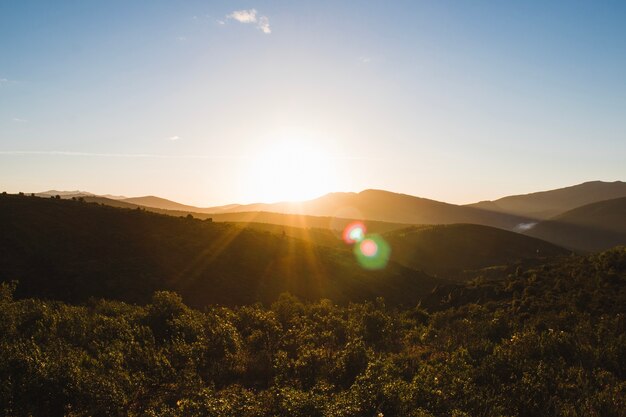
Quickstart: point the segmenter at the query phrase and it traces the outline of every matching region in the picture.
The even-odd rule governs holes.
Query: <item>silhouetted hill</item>
[[[33,193],[39,197],[56,197],[57,195],[61,198],[68,199],[83,197],[100,197],[108,199],[118,200],[122,200],[128,198],[124,196],[113,195],[109,194],[101,195],[97,195],[90,192],[77,190],[73,191],[67,191],[49,190],[43,192]]]
[[[240,213],[216,213],[204,216],[211,217],[213,221],[222,222],[251,223],[262,223],[304,229],[312,228],[319,229],[326,229],[335,232],[342,232],[347,225],[355,220],[362,220],[362,218],[346,218],[328,217],[293,214],[287,214],[264,212],[242,212]],[[367,230],[371,233],[383,233],[408,227],[411,224],[401,223],[395,223],[371,220],[366,222]]]
[[[508,196],[494,201],[483,201],[468,206],[498,212],[502,212],[539,219],[547,219],[577,207],[600,201],[622,197],[626,197],[626,183],[619,181],[612,182],[592,181],[564,188],[521,195]]]
[[[329,298],[339,302],[363,300],[383,296],[393,303],[413,303],[437,284],[438,280],[391,262],[383,271],[366,271],[359,267],[351,252],[312,244],[301,240],[226,224],[160,215],[140,210],[128,210],[70,200],[4,195],[0,199],[0,281],[20,280],[19,295],[47,297],[69,301],[81,301],[93,296],[132,301],[146,301],[155,289],[170,289],[178,291],[190,305],[201,306],[212,303],[237,304],[273,301],[281,292],[288,291],[306,299]]]
[[[520,234],[486,226],[465,224],[412,227],[387,233],[385,237],[392,248],[391,258],[401,264],[433,274],[453,279],[462,279],[464,271],[479,269],[487,267],[505,265],[528,259],[542,259],[570,254],[569,251],[539,239],[531,238]]]
[[[91,203],[96,203],[113,207],[133,209],[139,208],[146,211],[178,217],[190,215],[199,220],[210,219],[215,222],[239,223],[240,225],[257,224],[267,224],[264,228],[278,233],[282,231],[280,227],[303,229],[325,229],[332,232],[336,237],[348,224],[357,219],[340,218],[263,212],[204,213],[180,210],[169,210],[140,205],[123,200],[118,200],[97,196],[84,196],[81,200]],[[368,221],[367,226],[369,231],[373,233],[383,233],[393,230],[401,229],[410,226],[409,224],[395,223],[376,221]],[[298,229],[297,235],[302,236],[302,231]]]
[[[142,197],[124,198],[122,201],[146,207],[168,210],[203,213],[209,213],[213,211],[218,211],[217,208],[207,209],[179,203],[166,199],[154,196],[146,196]]]
[[[298,203],[285,203],[242,205],[228,210],[228,212],[259,211],[282,213],[293,213],[318,216],[348,217],[407,224],[436,224],[469,223],[486,225],[512,230],[519,224],[527,221],[527,219],[503,213],[499,213],[473,207],[460,206],[418,197],[379,190],[366,190],[359,193],[331,193],[316,199]]]
[[[605,250],[618,245],[626,245],[626,197],[598,202],[574,209],[548,220],[541,222],[526,232],[527,235],[536,237],[574,250],[591,252]]]
[[[58,195],[62,198],[82,197],[89,196],[95,196],[95,194],[89,192],[77,190],[71,191],[48,190],[46,191],[35,193],[36,196],[41,197],[53,197]]]

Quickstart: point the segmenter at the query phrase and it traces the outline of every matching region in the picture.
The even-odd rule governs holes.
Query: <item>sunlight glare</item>
[[[335,189],[335,172],[331,158],[328,154],[323,152],[320,146],[310,141],[293,136],[275,142],[256,156],[252,157],[248,175],[251,188],[251,194],[260,201],[268,202],[287,201],[300,201],[317,197]]]

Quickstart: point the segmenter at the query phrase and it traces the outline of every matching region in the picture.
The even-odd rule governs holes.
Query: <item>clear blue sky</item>
[[[305,198],[331,191],[359,191],[366,188],[378,188],[459,203],[564,186],[590,180],[626,180],[626,2],[622,1],[506,1],[371,1],[48,1],[8,0],[0,3],[0,188],[9,192],[75,189],[132,196],[152,194],[199,205]]]

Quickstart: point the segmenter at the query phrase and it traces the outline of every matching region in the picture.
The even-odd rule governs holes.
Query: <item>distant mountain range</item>
[[[589,204],[566,212],[547,220],[540,222],[534,227],[525,232],[528,235],[543,239],[568,248],[588,252],[605,250],[618,245],[626,245],[626,197]]]
[[[493,212],[479,208],[461,206],[419,197],[379,190],[366,190],[358,193],[332,193],[313,200],[297,203],[256,204],[239,206],[222,211],[223,212],[257,211],[338,217],[349,217],[397,223],[420,224],[436,224],[469,223],[485,225],[507,229],[512,229],[518,224],[527,221],[522,217],[499,212]]]
[[[626,197],[626,182],[618,181],[612,182],[592,181],[573,186],[552,190],[505,197],[492,201],[482,201],[468,206],[490,211],[505,213],[542,220],[553,217],[572,209],[596,202],[622,197]]]
[[[58,195],[59,197],[64,198],[90,197],[102,197],[110,199],[119,200],[123,200],[128,198],[124,196],[109,195],[111,194],[98,195],[89,192],[76,190],[74,191],[67,191],[49,190],[43,192],[35,193],[36,196],[43,197],[54,197]]]
[[[399,304],[412,304],[428,294],[438,285],[480,277],[490,277],[495,270],[513,274],[517,265],[540,263],[549,258],[568,256],[571,251],[595,251],[626,243],[626,196],[593,203],[564,212],[545,221],[375,190],[358,193],[335,193],[301,204],[303,213],[355,215],[351,217],[318,216],[260,211],[232,212],[226,207],[219,213],[202,213],[186,211],[181,208],[198,209],[157,198],[141,199],[113,199],[82,192],[61,192],[52,189],[40,198],[0,194],[0,281],[20,280],[20,295],[79,301],[96,296],[139,302],[145,302],[155,289],[172,289],[181,293],[191,305],[200,306],[217,303],[231,305],[245,304],[257,301],[270,302],[285,290],[305,299],[329,298],[339,302],[360,301],[380,296]],[[365,271],[356,262],[351,247],[342,242],[339,232],[353,219],[363,219],[369,233],[379,233],[391,249],[390,262],[383,271]],[[492,222],[516,229],[515,221],[527,221],[524,234],[472,222]],[[141,206],[135,202],[159,204],[170,209]],[[406,224],[367,219],[390,219],[395,217]],[[411,225],[412,219],[439,224]],[[255,208],[278,209],[281,205],[262,205]]]
[[[211,217],[215,221],[251,223],[264,223],[301,228],[316,228],[340,230],[352,219],[366,220],[372,229],[382,233],[404,228],[411,225],[456,224],[474,224],[499,228],[541,238],[552,243],[578,251],[603,250],[617,244],[626,244],[626,240],[619,230],[626,220],[626,215],[619,204],[611,205],[611,215],[602,215],[593,207],[583,210],[583,206],[626,197],[626,183],[621,181],[609,182],[593,181],[558,189],[505,197],[492,201],[484,201],[467,205],[457,205],[419,197],[380,190],[365,190],[358,193],[345,192],[328,194],[316,199],[297,203],[289,202],[245,204],[232,204],[214,207],[196,207],[154,196],[135,197],[129,198],[121,196],[99,196],[83,191],[60,191],[52,190],[35,194],[44,197],[59,195],[62,199],[81,198],[87,201],[123,208],[139,208],[175,216],[183,216],[190,214],[197,218]]]

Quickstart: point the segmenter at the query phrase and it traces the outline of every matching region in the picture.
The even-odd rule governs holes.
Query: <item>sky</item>
[[[591,180],[626,181],[626,1],[553,1],[292,1],[58,1],[4,0],[0,2],[0,189],[7,191],[82,190],[96,193],[132,196],[154,195],[201,206],[314,198],[327,192],[377,188],[455,203],[464,203],[567,186]]]

